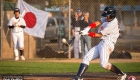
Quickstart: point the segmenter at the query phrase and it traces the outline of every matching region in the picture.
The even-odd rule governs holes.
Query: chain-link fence
[[[79,8],[83,13],[85,12],[89,12],[89,19],[93,22],[100,19],[102,17],[101,15],[103,11],[106,6],[110,5],[114,6],[117,12],[117,18],[119,22],[120,30],[120,36],[118,39],[117,43],[116,43],[114,52],[112,53],[110,57],[113,58],[127,58],[131,59],[131,58],[135,59],[139,59],[140,53],[140,37],[139,33],[140,29],[140,1],[138,0],[124,0],[120,1],[108,0],[24,0],[24,1],[33,6],[44,11],[49,12],[52,17],[49,17],[48,22],[46,26],[46,30],[45,35],[43,39],[31,36],[25,33],[24,38],[25,36],[25,55],[26,59],[43,58],[73,58],[74,54],[73,50],[70,50],[72,45],[68,46],[62,43],[61,39],[65,38],[68,40],[72,37],[71,32],[72,25],[70,25],[72,21],[71,20],[71,15],[72,17]],[[13,47],[11,32],[8,28],[7,24],[9,20],[13,15],[13,10],[15,7],[17,0],[3,0],[2,4],[1,5],[1,33],[1,59],[12,59],[14,58]],[[92,47],[99,43],[99,39],[92,38],[91,41],[91,45]],[[97,29],[93,29],[90,31],[97,31]],[[69,53],[66,52],[69,51]]]

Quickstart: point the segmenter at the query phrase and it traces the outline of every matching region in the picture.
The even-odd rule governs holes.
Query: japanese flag
[[[48,12],[47,12],[40,10],[37,9],[28,4],[22,0],[18,0],[17,4],[17,8],[19,8],[22,15],[21,15],[24,19],[26,23],[27,26],[26,27],[24,30],[27,34],[37,37],[42,38],[44,38],[45,32],[46,27],[48,19]]]

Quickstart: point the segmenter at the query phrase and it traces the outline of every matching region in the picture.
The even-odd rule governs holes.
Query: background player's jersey
[[[25,20],[24,19],[20,17],[17,19],[14,17],[12,17],[9,22],[8,25],[8,26],[12,26],[15,22],[14,29],[13,27],[12,32],[16,33],[17,32],[23,32],[23,28],[17,26],[20,25],[26,26]]]
[[[102,35],[101,39],[113,42],[114,43],[116,43],[117,39],[119,36],[119,31],[118,22],[116,18],[115,17],[112,21],[108,22],[104,21],[102,25],[99,27],[98,32],[98,33],[102,33],[103,37]]]

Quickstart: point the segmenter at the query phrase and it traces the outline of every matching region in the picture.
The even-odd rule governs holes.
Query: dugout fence
[[[139,61],[140,53],[140,33],[139,35],[140,27],[140,1],[138,0],[124,0],[120,1],[108,0],[24,0],[24,1],[33,6],[44,11],[50,12],[49,13],[53,16],[47,20],[49,20],[47,25],[46,26],[46,30],[44,38],[40,38],[31,36],[25,33],[24,37],[25,39],[24,43],[25,47],[25,57],[26,59],[47,58],[73,58],[73,51],[72,51],[67,54],[63,53],[68,50],[70,51],[70,46],[65,46],[61,41],[62,38],[66,38],[68,41],[71,37],[71,27],[72,29],[71,22],[71,17],[77,9],[81,9],[82,12],[89,12],[90,16],[89,18],[91,21],[95,21],[100,19],[104,8],[109,5],[110,5],[114,6],[117,11],[117,17],[119,21],[121,29],[121,35],[118,39],[117,43],[116,43],[114,52],[112,53],[110,57],[113,58],[118,59],[138,59]],[[17,0],[1,0],[0,8],[1,10],[0,14],[1,19],[0,23],[1,23],[0,29],[1,33],[1,39],[0,45],[1,43],[0,51],[1,49],[0,55],[1,59],[14,59],[13,46],[11,34],[11,30],[8,30],[8,28],[7,24],[9,20],[13,15],[13,9],[15,8]],[[91,45],[92,47],[99,43],[99,39],[92,38],[92,43]],[[61,28],[60,24],[63,23],[64,27],[65,28]],[[97,29],[93,29],[90,31],[97,31]],[[52,27],[51,29],[49,28]]]

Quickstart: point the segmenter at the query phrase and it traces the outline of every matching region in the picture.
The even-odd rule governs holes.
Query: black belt
[[[116,43],[111,41],[109,42],[112,42],[114,44]],[[103,42],[105,42],[104,39]]]

